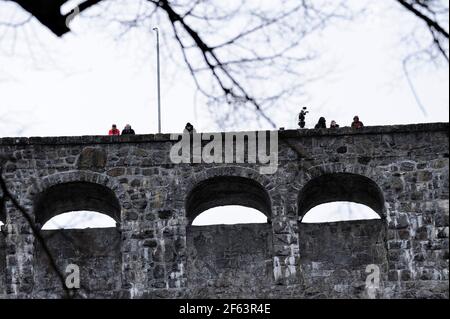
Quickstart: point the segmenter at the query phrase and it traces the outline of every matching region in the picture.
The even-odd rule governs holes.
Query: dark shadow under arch
[[[219,206],[232,205],[238,205],[257,209],[266,215],[270,220],[271,214],[271,203],[270,198],[266,190],[257,182],[248,178],[233,176],[221,176],[211,178],[203,181],[194,187],[187,197],[186,202],[186,215],[190,224],[200,214],[206,210],[212,208]]]
[[[34,203],[34,212],[36,220],[39,224],[43,225],[54,216],[71,211],[79,211],[83,210],[94,211],[105,214],[120,222],[120,218],[121,206],[116,196],[112,190],[102,185],[86,182],[69,182],[55,185],[50,187],[36,196]]]
[[[301,219],[309,210],[318,205],[331,202],[340,201],[345,201],[363,204],[371,208],[383,218],[385,214],[384,209],[384,197],[380,188],[373,180],[361,175],[350,173],[331,173],[322,175],[311,180],[304,186],[299,195],[298,202],[298,215]]]

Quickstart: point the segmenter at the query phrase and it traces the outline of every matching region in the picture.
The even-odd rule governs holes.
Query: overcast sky
[[[121,130],[126,123],[131,124],[137,133],[153,133],[157,131],[157,122],[155,50],[155,35],[151,30],[137,29],[118,41],[112,31],[93,19],[76,17],[71,24],[72,31],[59,39],[39,23],[34,22],[16,30],[0,27],[0,136],[105,135],[112,123],[117,123]],[[307,68],[312,77],[322,75],[302,89],[302,95],[280,107],[281,112],[275,110],[270,113],[278,127],[296,128],[298,112],[301,106],[309,106],[307,126],[312,127],[320,116],[325,116],[328,124],[333,118],[342,126],[349,125],[354,115],[358,114],[365,125],[382,125],[449,121],[449,79],[448,64],[410,67],[411,79],[424,109],[419,106],[404,75],[401,61],[409,53],[402,40],[418,21],[400,10],[385,10],[393,1],[377,1],[378,6],[372,6],[369,13],[350,22],[339,22],[308,39],[308,44],[322,54]],[[206,110],[205,103],[197,94],[192,80],[182,64],[169,59],[162,44],[162,132],[180,132],[187,121],[194,123],[198,131],[213,131],[222,130]],[[0,3],[0,23],[12,18],[19,19],[24,15],[14,3]],[[242,130],[271,129],[268,125],[244,121],[233,128]],[[351,6],[361,5],[361,1],[348,1]],[[161,33],[170,32],[161,28]]]
[[[132,124],[138,133],[151,133],[157,130],[156,78],[155,69],[155,35],[151,30],[136,29],[127,37],[117,41],[111,29],[103,30],[101,22],[77,16],[70,25],[74,31],[59,39],[38,23],[32,23],[18,30],[14,39],[13,30],[4,28],[0,40],[0,116],[6,125],[0,126],[0,136],[31,136],[105,134],[113,121],[121,128],[127,123]],[[324,75],[303,89],[304,95],[290,105],[279,106],[289,112],[272,112],[277,125],[292,128],[296,127],[299,107],[309,106],[308,125],[312,127],[320,115],[336,121],[347,126],[356,113],[366,125],[447,121],[449,116],[448,66],[437,68],[431,65],[417,69],[411,68],[411,76],[419,97],[426,110],[425,115],[415,101],[402,70],[401,60],[408,52],[401,42],[407,28],[417,22],[415,18],[395,10],[385,10],[388,2],[380,1],[379,7],[371,8],[374,12],[350,22],[340,22],[308,38],[309,45],[322,54],[308,68],[312,76]],[[201,131],[212,131],[221,129],[207,114],[204,103],[195,103],[196,92],[191,78],[182,66],[167,58],[162,58],[162,126],[164,132],[179,132],[187,121],[191,121]],[[14,14],[19,18],[22,13],[13,3],[7,5],[1,3],[0,22]],[[238,129],[247,130],[258,129],[258,123],[247,122],[238,124]]]

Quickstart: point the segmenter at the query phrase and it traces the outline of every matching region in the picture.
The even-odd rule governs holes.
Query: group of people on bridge
[[[112,124],[112,128],[109,130],[108,135],[113,135],[117,136],[122,135],[135,135],[135,131],[132,129],[130,124],[126,124],[121,133],[116,124]],[[364,126],[362,122],[360,121],[358,116],[354,116],[353,121],[351,124],[351,127],[356,129],[360,129]],[[314,129],[326,128],[326,120],[324,117],[320,117],[318,122],[315,126]],[[188,123],[187,123],[185,128],[188,132],[192,132],[194,129],[192,124]],[[330,128],[339,128],[339,126],[336,122],[335,120],[332,120],[330,124]],[[304,116],[303,118],[303,124],[304,122]],[[303,113],[303,115],[305,114],[307,113]]]
[[[362,122],[360,121],[358,116],[354,116],[353,121],[351,124],[351,127],[357,129],[359,129],[363,127],[364,126]],[[326,120],[324,117],[320,117],[318,123],[316,124],[314,128],[317,129],[322,128],[326,128]],[[332,120],[330,124],[330,128],[339,128],[339,125],[335,122],[337,121]]]
[[[112,128],[109,131],[108,135],[116,135],[114,136],[123,135],[135,135],[135,131],[132,129],[130,124],[126,124],[121,133],[116,124],[112,124]]]

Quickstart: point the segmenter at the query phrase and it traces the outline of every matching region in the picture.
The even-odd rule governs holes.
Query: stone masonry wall
[[[93,298],[104,298],[115,297],[116,292],[121,288],[121,276],[120,278],[121,267],[120,244],[121,239],[120,234],[117,229],[111,228],[100,228],[98,229],[76,229],[48,230],[42,231],[43,235],[60,271],[66,275],[70,274],[66,270],[67,266],[73,264],[79,266],[80,276],[80,286],[83,293],[82,297]],[[35,258],[33,267],[34,271],[34,282],[39,284],[36,284],[32,292],[33,296],[45,298],[62,296],[62,286],[55,272],[50,268],[48,259],[41,246],[38,243],[35,247]]]
[[[310,287],[308,293],[316,298],[325,297],[332,295],[338,298],[350,298],[356,296],[363,298],[369,298],[365,289],[365,280],[368,274],[366,270],[367,266],[372,264],[377,265],[382,273],[386,273],[388,265],[387,254],[385,242],[385,226],[382,220],[358,220],[328,223],[312,224],[301,223],[299,226],[300,262],[307,286]]]
[[[272,237],[270,224],[251,224],[248,225],[189,226],[187,233],[187,245],[188,249],[187,268],[188,285],[193,288],[195,296],[201,298],[213,298],[219,290],[222,296],[233,298],[265,297],[263,291],[273,284]]]
[[[0,235],[0,298],[4,298],[6,291],[6,258],[6,249],[4,237],[1,233]]]
[[[368,298],[365,284],[367,264],[373,263],[380,268],[380,286],[376,292],[376,298],[448,298],[449,156],[448,123],[424,124],[368,127],[356,131],[350,128],[278,131],[278,166],[275,174],[260,174],[261,163],[173,163],[168,156],[174,143],[167,134],[150,135],[7,138],[0,138],[0,164],[4,166],[3,176],[10,190],[27,210],[39,228],[53,216],[71,210],[90,209],[109,215],[118,222],[115,229],[91,229],[83,231],[41,231],[62,269],[70,262],[79,263],[82,285],[76,297],[161,298],[201,297],[220,298],[233,296],[271,298]],[[25,218],[11,203],[7,202],[0,216],[5,225],[0,236],[0,298],[62,297],[62,293]],[[248,225],[195,227],[190,225],[192,212],[188,202],[200,209],[202,200],[207,202],[204,207],[230,204],[256,207],[269,216],[268,225]],[[303,208],[334,200],[350,200],[371,206],[381,215],[379,220],[310,225],[301,223]]]

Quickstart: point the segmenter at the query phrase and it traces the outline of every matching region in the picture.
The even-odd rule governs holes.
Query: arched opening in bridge
[[[358,220],[362,220],[381,219],[380,215],[376,213],[373,209],[363,204],[345,201],[336,201],[334,202],[326,203],[318,205],[309,210],[303,217],[301,221],[303,223],[322,223],[344,221]]]
[[[42,226],[42,230],[70,229],[100,228],[112,228],[116,227],[116,221],[109,216],[104,214],[92,211],[73,211],[71,212],[63,213],[53,217]]]
[[[59,269],[64,270],[70,264],[76,264],[80,270],[81,288],[85,294],[108,297],[110,293],[120,287],[120,277],[116,273],[120,273],[121,265],[120,245],[121,239],[120,233],[115,226],[120,220],[121,208],[120,203],[113,191],[105,186],[89,182],[70,182],[54,185],[36,195],[34,202],[34,215],[37,224],[42,226],[41,235],[44,239]],[[48,271],[50,261],[40,244],[36,242],[35,246],[34,275],[40,289],[51,288],[59,293],[62,289],[56,274]],[[106,221],[112,227],[106,228],[98,228],[98,222]]]
[[[272,229],[268,221],[271,215],[271,202],[268,194],[264,187],[254,180],[248,178],[232,176],[219,176],[203,181],[196,185],[188,195],[186,201],[186,214],[189,224],[187,229],[188,269],[188,282],[197,287],[208,287],[215,284],[244,287],[252,287],[271,284],[273,275],[272,260]],[[232,215],[238,215],[238,219],[234,219]],[[208,225],[199,226],[203,222]]]
[[[384,197],[382,191],[374,181],[364,176],[350,173],[331,173],[322,175],[309,181],[300,192],[298,200],[299,234],[300,261],[307,284],[320,286],[333,290],[335,295],[345,298],[357,294],[357,288],[352,284],[356,278],[366,278],[365,270],[368,264],[375,264],[380,267],[382,277],[387,267],[385,242],[386,238],[386,224],[384,220]]]
[[[186,215],[191,225],[193,220],[202,213],[213,208],[223,206],[238,206],[252,208],[260,212],[270,218],[271,210],[270,198],[264,188],[257,182],[248,178],[232,176],[223,176],[211,178],[198,184],[189,194],[186,201]]]
[[[193,220],[192,225],[195,226],[220,225],[221,224],[227,225],[240,224],[250,224],[267,223],[268,219],[266,215],[256,209],[243,206],[235,205],[228,205],[226,206],[221,206],[212,208],[205,211],[200,214]]]
[[[382,192],[376,183],[370,179],[364,176],[350,173],[332,173],[322,175],[308,182],[303,188],[300,193],[298,201],[298,215],[302,220],[306,213],[316,206],[323,204],[337,202],[350,202],[364,205],[370,208],[381,217],[384,215],[384,200]]]
[[[36,222],[42,225],[57,215],[70,212],[85,211],[90,211],[104,214],[119,222],[120,220],[120,204],[113,191],[102,185],[86,182],[69,182],[52,186],[36,197],[34,207]]]

